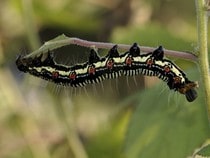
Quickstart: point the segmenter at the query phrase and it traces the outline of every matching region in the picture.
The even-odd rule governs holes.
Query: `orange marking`
[[[127,57],[125,63],[127,64],[125,65],[131,66],[132,64],[132,58],[131,57]]]
[[[69,76],[70,79],[75,80],[76,78],[76,73],[75,72],[71,72]]]
[[[90,66],[88,69],[88,74],[90,74],[94,75],[96,70],[94,66]]]
[[[110,60],[112,59],[108,60],[106,65],[108,69],[112,69],[114,64],[112,60]]]
[[[164,70],[166,73],[170,72],[170,68],[167,64],[164,68]]]
[[[154,65],[154,63],[153,59],[149,58],[146,63],[147,63],[147,64],[150,68],[153,63]]]
[[[59,72],[55,71],[52,72],[52,77],[53,79],[57,79],[59,76]]]

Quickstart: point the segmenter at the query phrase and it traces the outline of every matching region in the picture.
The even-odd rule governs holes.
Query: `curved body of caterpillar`
[[[127,76],[131,76],[141,74],[149,76],[156,76],[166,82],[169,88],[184,94],[189,102],[196,100],[197,94],[194,88],[198,85],[194,82],[189,80],[181,69],[169,60],[163,58],[164,56],[164,52],[162,46],[150,53],[141,55],[140,53],[140,49],[135,42],[128,52],[120,55],[117,50],[117,45],[114,46],[104,58],[100,58],[95,50],[91,48],[89,59],[86,63],[74,65],[75,66],[66,66],[58,64],[54,61],[51,53],[48,53],[48,57],[42,60],[42,55],[34,58],[26,58],[19,56],[16,61],[16,65],[20,71],[27,72],[35,76],[43,78],[43,79],[52,81],[58,84],[69,85],[75,87],[79,86],[83,86],[90,83],[97,83],[105,79],[116,78],[123,75]]]

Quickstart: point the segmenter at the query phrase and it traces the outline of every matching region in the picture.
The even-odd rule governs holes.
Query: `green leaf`
[[[70,44],[71,38],[68,37],[63,34],[51,40],[46,42],[37,50],[36,50],[28,55],[27,54],[26,58],[31,57],[38,56],[39,54],[43,54],[56,49]]]
[[[206,145],[204,145],[193,154],[193,158],[199,158],[197,157],[201,158],[205,158],[210,157],[210,142],[208,139],[207,143],[204,144]]]
[[[143,94],[139,94],[138,97],[137,107],[134,112],[129,125],[124,150],[127,157],[132,158],[149,158],[153,157],[158,158],[185,158],[193,153],[194,149],[207,139],[209,135],[209,131],[208,118],[206,114],[206,109],[204,99],[203,100],[202,88],[199,88],[198,97],[194,102],[190,103],[186,101],[185,96],[171,91],[166,88],[162,91],[165,87],[163,85],[159,85],[143,92]],[[198,74],[198,72],[194,72],[194,74]]]

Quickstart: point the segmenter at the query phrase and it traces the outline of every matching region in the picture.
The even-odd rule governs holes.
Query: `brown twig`
[[[97,42],[90,41],[84,40],[77,38],[71,38],[70,44],[73,44],[85,47],[89,47],[94,46],[97,48],[110,49],[116,44],[111,43]],[[170,56],[180,58],[196,61],[197,61],[197,56],[191,53],[178,51],[170,50],[165,49],[164,51],[167,56]],[[146,52],[146,53],[154,51],[155,48],[152,47],[140,46],[141,51]],[[132,46],[131,45],[121,44],[117,44],[119,49],[124,50],[130,50],[128,49]]]
[[[54,50],[67,45],[71,45],[71,44],[80,46],[85,47],[93,47],[105,49],[110,49],[116,44],[112,43],[97,42],[84,40],[79,38],[73,37],[68,37],[64,35],[61,35],[57,37],[56,38],[49,41],[48,41],[37,50],[25,56],[24,58],[34,57],[35,56],[46,53],[52,50]],[[168,56],[174,57],[178,58],[185,59],[193,61],[197,61],[197,57],[195,54],[187,52],[170,50],[165,49],[164,51],[167,57]],[[140,46],[141,52],[145,53],[152,52],[157,48],[142,46]],[[131,46],[132,45],[122,44],[117,44],[118,45],[118,49],[123,50],[129,50]]]

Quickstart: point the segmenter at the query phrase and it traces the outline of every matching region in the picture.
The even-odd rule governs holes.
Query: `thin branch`
[[[89,47],[94,46],[97,48],[110,49],[116,44],[111,43],[97,42],[95,42],[84,40],[77,38],[71,38],[71,40],[70,44],[73,44],[85,47]],[[187,59],[195,61],[197,60],[197,56],[191,53],[178,51],[170,50],[165,49],[164,51],[166,55],[179,58]],[[154,51],[156,48],[144,46],[140,46],[141,51],[145,52],[146,53]],[[119,49],[124,50],[129,50],[131,46],[132,45],[121,44],[117,44]]]
[[[112,43],[97,42],[89,41],[81,39],[74,37],[68,37],[64,35],[61,35],[47,42],[41,47],[37,50],[26,56],[25,58],[36,56],[42,53],[42,54],[48,52],[49,50],[53,50],[71,44],[85,47],[89,47],[89,48],[93,46],[97,48],[107,49],[111,49],[116,44]],[[164,51],[167,56],[170,56],[178,58],[186,59],[194,61],[197,61],[197,56],[191,53],[187,52],[178,51],[170,50],[165,49]],[[141,51],[145,53],[151,52],[155,50],[157,48],[142,46],[140,46]],[[131,46],[132,45],[121,44],[117,44],[118,45],[118,49],[123,50],[129,50]]]

